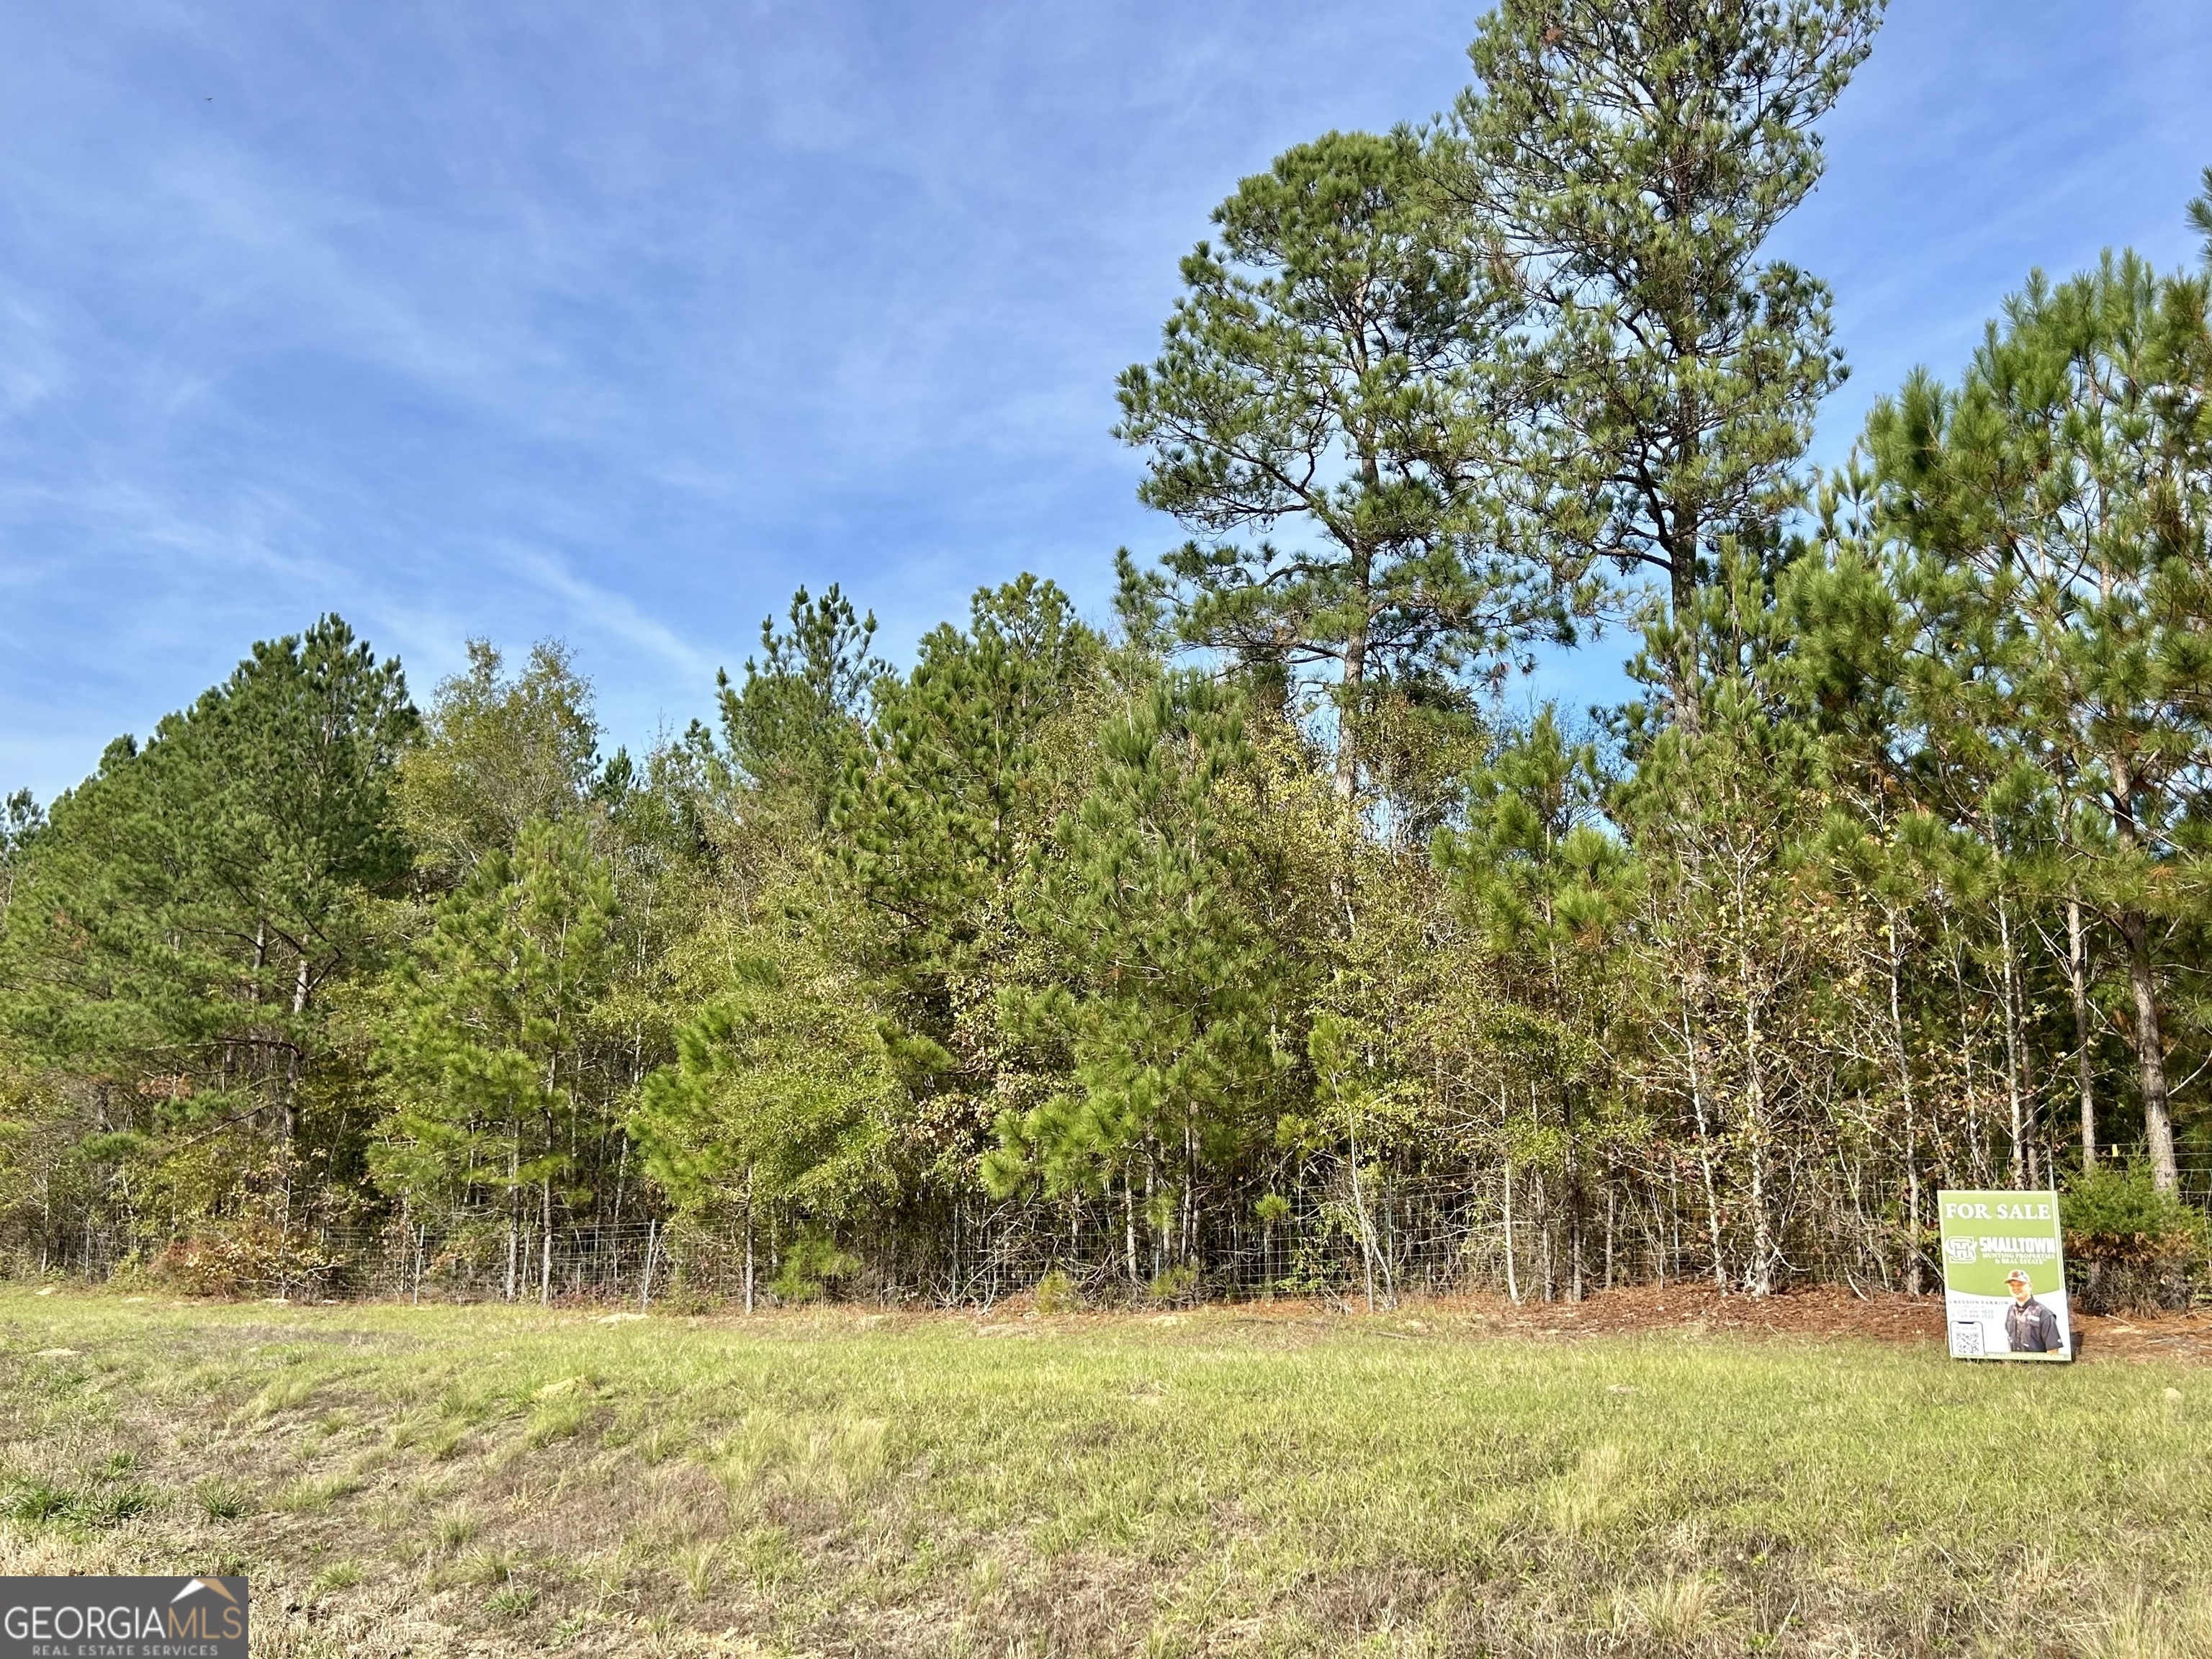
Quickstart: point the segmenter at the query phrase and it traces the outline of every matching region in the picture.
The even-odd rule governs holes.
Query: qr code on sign
[[[1977,1240],[1971,1237],[1946,1239],[1942,1244],[1947,1261],[1960,1264],[1973,1264],[1978,1259]]]
[[[1959,1320],[1953,1322],[1951,1328],[1951,1352],[1954,1357],[1979,1357],[1984,1352],[1983,1324],[1978,1320]]]

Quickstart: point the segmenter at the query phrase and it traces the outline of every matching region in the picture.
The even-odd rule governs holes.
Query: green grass
[[[1239,1311],[1015,1320],[818,1314],[622,1322],[525,1310],[159,1304],[0,1291],[0,1571],[246,1570],[285,1654],[592,1651],[998,1655],[1910,1654],[2212,1655],[2212,1372],[2174,1363],[2012,1369],[1951,1364],[1934,1347],[1648,1335],[1576,1340],[1485,1336],[1471,1317],[1258,1317]]]

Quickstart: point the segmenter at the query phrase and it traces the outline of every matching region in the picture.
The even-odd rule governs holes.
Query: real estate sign
[[[2068,1360],[2072,1355],[2072,1336],[2064,1283],[2057,1197],[2051,1191],[1942,1191],[1938,1194],[1950,1354],[1954,1358]]]

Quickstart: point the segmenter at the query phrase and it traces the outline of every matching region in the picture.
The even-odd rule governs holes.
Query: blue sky
[[[1115,546],[1156,553],[1176,534],[1133,501],[1139,459],[1109,438],[1117,369],[1152,354],[1184,252],[1217,200],[1285,146],[1331,127],[1380,126],[1443,108],[1463,81],[1474,6],[1418,0],[900,5],[848,1],[434,5],[15,0],[0,76],[0,787],[66,787],[118,732],[138,732],[225,673],[249,644],[338,610],[428,692],[477,634],[512,651],[557,635],[594,679],[612,738],[636,744],[708,709],[716,665],[737,666],[796,584],[839,581],[878,614],[894,656],[981,584],[1035,568],[1103,614]],[[1875,55],[1827,128],[1830,175],[1778,248],[1831,281],[1854,377],[1826,411],[1820,450],[1839,455],[1869,402],[1918,362],[1954,371],[1997,301],[2035,264],[2062,271],[2129,242],[2169,264],[2196,258],[2180,211],[2212,151],[2212,9],[2196,1],[1897,0]],[[1547,687],[1580,700],[1616,683],[1607,652],[1547,670]]]

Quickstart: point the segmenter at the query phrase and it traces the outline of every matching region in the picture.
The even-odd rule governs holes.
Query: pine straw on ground
[[[1855,1339],[1942,1346],[1945,1333],[1942,1296],[1854,1291],[1841,1286],[1809,1286],[1763,1297],[1722,1292],[1708,1284],[1676,1284],[1616,1289],[1579,1302],[1512,1304],[1501,1298],[1470,1298],[1461,1306],[1497,1333],[1613,1335],[1663,1331],[1829,1340]],[[2073,1323],[2082,1359],[2212,1361],[2212,1308],[2185,1312],[2118,1316],[2073,1313]]]
[[[830,1312],[648,1319],[605,1311],[232,1306],[0,1291],[0,1572],[244,1571],[252,1581],[258,1656],[790,1654],[926,1656],[1922,1654],[2212,1655],[2206,1491],[2212,1479],[2212,1320],[2089,1321],[2088,1364],[2069,1369],[1948,1365],[1938,1309],[1923,1301],[1811,1291],[1756,1301],[1677,1284],[1546,1305],[1458,1298],[1366,1315],[1291,1303],[1147,1315]]]
[[[1555,1337],[1674,1336],[1691,1340],[1704,1336],[1876,1341],[1943,1346],[1945,1334],[1942,1297],[1819,1285],[1799,1286],[1763,1297],[1719,1290],[1706,1282],[1680,1282],[1594,1291],[1581,1301],[1511,1301],[1500,1294],[1437,1297],[1407,1300],[1397,1312],[1417,1320],[1428,1314],[1437,1328],[1462,1334]],[[2072,1322],[2082,1360],[2212,1362],[2212,1307],[2122,1316],[2073,1313]],[[1324,1328],[1347,1315],[1366,1312],[1364,1304],[1282,1298],[1214,1310],[1218,1317],[1257,1323],[1315,1323]],[[1030,1299],[1017,1297],[977,1319],[987,1331],[1012,1330],[1007,1320],[1030,1313]],[[1129,1316],[1067,1316],[1108,1320]],[[1376,1315],[1388,1324],[1390,1310]]]

